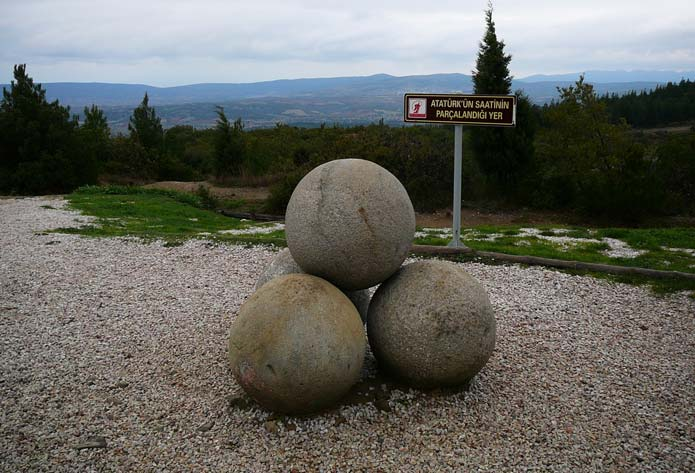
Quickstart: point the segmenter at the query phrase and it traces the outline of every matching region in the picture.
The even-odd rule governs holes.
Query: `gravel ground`
[[[274,253],[269,249],[220,246],[198,240],[173,248],[119,239],[92,239],[36,232],[89,220],[62,209],[61,199],[0,199],[0,470],[5,471],[635,471],[695,471],[695,301],[683,294],[656,298],[645,289],[536,268],[463,264],[488,289],[498,320],[497,349],[468,391],[421,393],[378,380],[363,383],[347,404],[312,418],[275,417],[248,401],[231,377],[226,361],[226,338],[236,310],[253,289],[256,278]],[[374,361],[369,355],[364,375],[374,375]]]

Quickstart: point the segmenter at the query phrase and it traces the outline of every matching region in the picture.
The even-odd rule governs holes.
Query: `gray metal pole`
[[[454,186],[453,209],[453,214],[452,241],[447,245],[450,247],[466,247],[460,240],[461,218],[461,197],[462,163],[462,149],[463,125],[455,125],[455,143],[454,156],[455,160],[454,167]]]

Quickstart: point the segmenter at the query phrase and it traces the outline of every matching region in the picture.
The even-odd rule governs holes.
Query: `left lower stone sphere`
[[[276,278],[266,283],[243,304],[232,326],[229,339],[229,359],[233,375],[248,395],[266,408],[276,412],[290,414],[306,414],[328,407],[335,403],[358,381],[365,356],[366,340],[359,314],[350,300],[337,288],[321,278],[304,274],[291,274]]]

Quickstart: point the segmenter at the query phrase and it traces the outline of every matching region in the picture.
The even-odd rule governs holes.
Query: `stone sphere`
[[[454,263],[435,260],[426,260],[406,265],[379,287],[370,304],[367,327],[370,346],[380,366],[393,375],[417,387],[429,388],[461,385],[465,383],[481,370],[493,352],[496,336],[496,322],[491,304],[484,288],[470,275]]]
[[[359,159],[345,159],[332,161],[319,166],[310,172],[299,182],[289,201],[286,214],[286,235],[288,246],[294,259],[305,272],[324,278],[345,290],[363,289],[373,286],[385,280],[398,269],[408,254],[415,233],[415,216],[412,204],[405,189],[395,176],[377,164]]]
[[[289,249],[285,248],[278,253],[264,270],[257,281],[255,286],[255,290],[259,289],[267,282],[279,276],[290,274],[306,274],[293,259]],[[351,301],[355,306],[359,313],[362,323],[366,322],[371,295],[368,289],[353,291],[342,291]]]
[[[291,274],[305,274],[293,258],[288,248],[285,248],[276,254],[276,255],[266,267],[259,277],[255,285],[255,290],[259,289],[269,281],[279,276]]]
[[[343,291],[345,294],[351,301],[357,310],[359,314],[363,324],[366,324],[367,319],[368,315],[368,311],[371,299],[371,294],[368,288],[363,290],[349,291]]]
[[[355,307],[341,291],[326,281],[306,274],[292,274],[275,278],[264,285],[243,304],[232,326],[229,341],[229,359],[233,375],[249,396],[268,409],[285,414],[303,414],[316,411],[335,403],[358,381],[365,356],[366,342],[362,323]]]

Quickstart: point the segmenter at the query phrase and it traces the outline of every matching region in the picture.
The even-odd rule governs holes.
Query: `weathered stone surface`
[[[277,253],[277,255],[265,269],[256,282],[255,289],[257,290],[269,281],[279,276],[290,274],[305,274],[293,258],[289,250],[286,248]],[[359,313],[363,323],[366,323],[366,319],[371,296],[368,289],[363,290],[349,291],[343,291],[348,298],[352,301]]]
[[[351,301],[357,310],[359,314],[363,324],[365,324],[368,316],[368,311],[371,299],[371,294],[368,288],[363,290],[347,291],[343,291],[345,294]]]
[[[421,387],[439,387],[460,385],[471,379],[485,364],[493,352],[496,335],[496,323],[491,304],[484,288],[464,270],[449,262],[433,260],[417,262],[404,266],[377,290],[370,305],[367,324],[369,341],[373,352],[381,367],[409,383]]]
[[[288,246],[294,259],[305,272],[322,277],[347,290],[365,289],[385,280],[398,269],[408,254],[415,231],[415,217],[412,204],[405,189],[393,175],[377,164],[360,159],[347,159],[328,162],[314,169],[303,178],[293,192],[286,213],[286,233]]]
[[[245,391],[261,405],[276,412],[295,414],[314,412],[332,404],[342,397],[359,378],[365,354],[366,344],[363,327],[355,307],[341,291],[326,281],[306,274],[291,274],[276,278],[266,283],[242,305],[232,327],[229,340],[229,358],[233,374]]]
[[[277,253],[277,254],[271,261],[261,274],[258,279],[255,285],[255,290],[260,289],[264,284],[277,277],[290,274],[303,274],[305,273],[299,266],[293,258],[288,248],[286,248]]]

